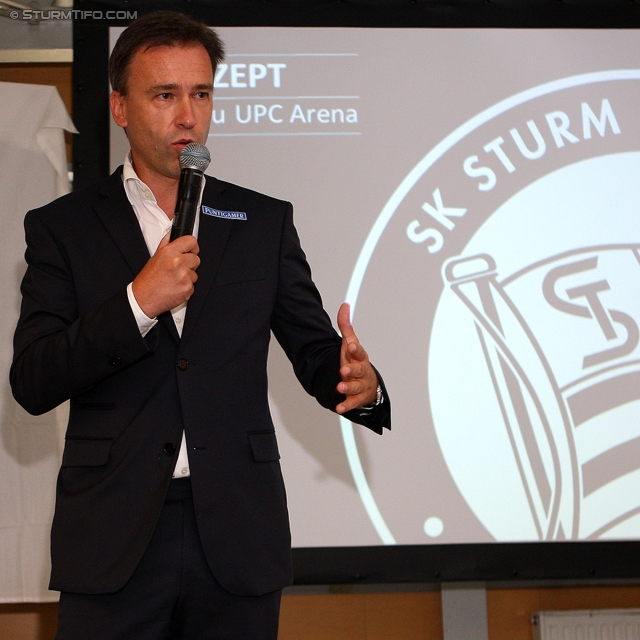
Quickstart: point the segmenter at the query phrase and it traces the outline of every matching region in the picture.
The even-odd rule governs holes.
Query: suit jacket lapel
[[[229,221],[201,214],[198,235],[201,263],[198,269],[198,279],[195,285],[194,294],[188,302],[182,338],[183,343],[187,341],[202,309],[205,300],[214,281],[232,226]],[[203,205],[215,208],[217,200],[224,191],[224,184],[212,177],[207,176],[202,202]]]
[[[103,224],[131,269],[133,278],[140,272],[150,257],[138,220],[127,198],[122,181],[122,168],[119,168],[104,184],[101,194],[102,200],[96,204],[95,209]],[[171,312],[167,311],[159,316],[159,320],[162,321],[177,343],[180,339]]]
[[[103,224],[131,269],[134,278],[143,267],[149,258],[149,255],[139,223],[125,193],[121,177],[122,173],[121,169],[112,174],[103,185],[101,193],[102,199],[96,204],[95,209]]]

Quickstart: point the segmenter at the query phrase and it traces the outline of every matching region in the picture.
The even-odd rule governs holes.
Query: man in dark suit
[[[178,157],[185,144],[206,142],[212,110],[213,77],[224,52],[214,31],[180,14],[158,11],[134,23],[119,39],[111,58],[112,116],[126,131],[132,149],[123,166],[104,182],[29,213],[25,221],[28,269],[22,285],[23,303],[15,338],[11,381],[15,397],[29,412],[42,414],[70,397],[71,406],[53,524],[51,588],[61,591],[58,640],[275,639],[281,589],[291,582],[290,533],[277,444],[267,402],[266,361],[271,330],[283,346],[303,387],[325,406],[380,433],[391,425],[389,403],[382,383],[352,329],[346,304],[339,310],[340,339],[323,309],[293,225],[291,204],[207,177],[195,234],[168,243],[167,234],[175,208],[180,170]]]

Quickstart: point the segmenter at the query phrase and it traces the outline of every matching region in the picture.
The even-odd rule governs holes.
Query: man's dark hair
[[[158,46],[183,46],[201,44],[207,51],[211,61],[214,77],[217,66],[224,58],[224,45],[216,33],[204,23],[199,22],[180,12],[175,11],[159,10],[148,14],[135,21],[121,34],[110,56],[109,67],[110,82],[113,90],[123,95],[127,94],[127,82],[131,60],[138,51]]]

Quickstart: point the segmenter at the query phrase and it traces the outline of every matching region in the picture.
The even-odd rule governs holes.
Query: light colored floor
[[[442,640],[441,604],[440,593],[436,591],[422,592],[374,593],[345,593],[283,596],[279,640]],[[616,587],[539,588],[525,589],[487,589],[489,640],[532,640],[531,616],[534,611],[549,610],[620,608],[640,608],[640,586]],[[0,605],[0,640],[54,640],[57,604],[21,604],[17,605]]]
[[[441,601],[439,592],[420,592],[422,593],[301,595],[284,596],[282,606],[279,640],[416,640],[429,639],[438,640],[442,638]]]

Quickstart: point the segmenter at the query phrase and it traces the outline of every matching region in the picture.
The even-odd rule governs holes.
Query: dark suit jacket
[[[293,224],[290,204],[208,177],[202,204],[220,210],[246,212],[246,220],[201,216],[199,236],[201,264],[193,297],[189,301],[182,338],[178,337],[170,312],[163,314],[155,327],[142,339],[127,298],[126,287],[149,258],[140,227],[124,192],[120,169],[102,184],[69,195],[26,215],[27,271],[22,284],[23,303],[15,338],[11,380],[14,397],[32,414],[44,413],[70,397],[71,406],[52,529],[52,589],[80,593],[109,593],[124,587],[151,539],[173,471],[183,428],[186,434],[195,507],[205,556],[220,585],[236,595],[260,595],[283,587],[291,582],[290,541],[287,509],[276,438],[268,406],[266,363],[271,330],[284,348],[303,387],[325,406],[333,409],[340,399],[337,391],[340,340],[323,310]],[[388,401],[368,418],[352,411],[348,417],[381,433],[389,424]]]

